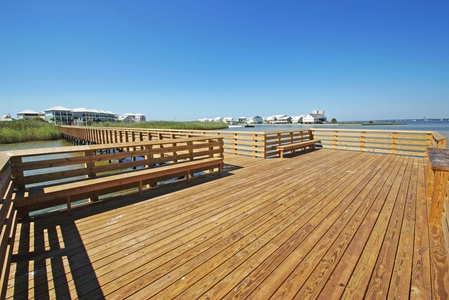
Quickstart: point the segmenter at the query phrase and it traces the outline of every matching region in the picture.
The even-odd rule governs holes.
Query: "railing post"
[[[397,132],[393,132],[392,137],[392,141],[391,150],[393,155],[396,155],[397,147],[397,142],[398,134]]]
[[[364,131],[361,132],[360,141],[360,150],[363,154],[364,151],[365,143],[365,138],[366,132]]]

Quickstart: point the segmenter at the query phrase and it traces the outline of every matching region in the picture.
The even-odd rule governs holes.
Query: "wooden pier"
[[[432,203],[426,180],[428,161],[426,155],[398,155],[371,153],[367,151],[341,151],[324,148],[279,158],[263,159],[242,155],[224,154],[224,166],[221,176],[217,173],[191,178],[189,185],[182,181],[145,190],[141,195],[128,191],[72,208],[71,215],[64,211],[36,215],[20,220],[14,207],[12,181],[6,180],[16,172],[9,162],[12,153],[0,153],[2,202],[0,207],[3,227],[1,237],[2,281],[5,299],[229,299],[233,298],[258,299],[449,299],[449,260],[448,199],[438,186],[439,203]],[[183,155],[182,151],[162,146],[167,155]],[[441,146],[446,140],[433,134],[430,140]],[[169,143],[162,141],[147,141],[142,144]]]
[[[238,156],[225,156],[225,174],[212,180],[201,179],[192,186],[172,186],[147,192],[142,196],[128,196],[74,210],[70,216],[64,213],[26,220],[18,224],[7,294],[7,298],[27,299],[122,299],[128,297],[132,299],[156,298],[203,299],[237,298],[260,299],[340,299],[385,298],[445,299],[449,298],[449,262],[441,229],[428,229],[429,206],[425,190],[425,160],[421,158],[325,150],[318,150],[303,155],[285,159],[262,160]]]

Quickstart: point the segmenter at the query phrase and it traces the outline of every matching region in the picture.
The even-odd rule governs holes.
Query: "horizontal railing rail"
[[[444,136],[438,137],[438,133],[430,131],[374,130],[331,129],[312,129],[315,138],[321,140],[323,148],[338,150],[344,150],[379,153],[398,155],[404,155],[426,157],[426,147],[446,147]]]
[[[260,158],[279,157],[279,152],[275,146],[291,143],[299,142],[311,139],[321,140],[321,147],[325,149],[343,150],[380,153],[398,155],[405,155],[426,157],[426,147],[435,147],[442,148],[446,147],[447,138],[435,131],[375,130],[320,128],[271,131],[232,131],[228,130],[218,131],[184,130],[114,128],[108,127],[88,127],[60,126],[61,132],[68,138],[75,142],[104,143],[135,142],[148,140],[171,139],[194,136],[209,135],[222,137],[224,142],[224,153],[228,154],[249,156]]]

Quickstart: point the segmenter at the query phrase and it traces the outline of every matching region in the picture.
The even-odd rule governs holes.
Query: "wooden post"
[[[449,178],[449,172],[445,171],[440,171],[435,171],[431,202],[429,221],[432,225],[437,225],[442,226],[442,220],[444,208],[444,202],[446,195],[447,189],[447,185]]]
[[[443,219],[444,203],[447,195],[449,175],[449,149],[433,148],[427,148],[428,160],[428,164],[426,178],[426,186],[427,188],[426,195],[431,201],[430,207],[429,220],[430,225],[435,225],[442,226]]]
[[[365,142],[366,131],[362,131],[361,133],[360,142],[360,151],[363,152],[364,152]]]
[[[393,156],[394,155],[396,155],[397,149],[397,142],[398,134],[397,132],[393,132],[392,139],[392,144],[391,148]]]
[[[334,134],[333,145],[333,150],[337,150],[338,133],[338,131],[336,130],[334,130]]]

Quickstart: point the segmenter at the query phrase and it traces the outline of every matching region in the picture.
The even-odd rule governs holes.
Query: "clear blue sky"
[[[396,118],[449,117],[449,0],[401,1],[388,0],[296,1],[197,0],[73,1],[31,1],[1,0],[0,5],[0,115],[10,113],[15,117],[17,112],[28,109],[39,111],[58,105],[73,108],[81,107],[108,110],[121,114],[129,112],[146,114],[148,120],[193,120],[205,117],[267,116],[277,114],[300,115],[319,109],[326,110],[326,117],[341,120],[367,120]]]

